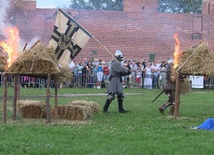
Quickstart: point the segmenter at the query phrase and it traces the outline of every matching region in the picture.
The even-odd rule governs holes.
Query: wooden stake
[[[20,75],[17,75],[17,100],[20,100]]]
[[[3,83],[4,88],[3,103],[3,108],[2,119],[2,123],[5,124],[6,124],[6,113],[7,107],[6,109],[7,105],[7,75],[4,75],[3,77],[4,85]]]
[[[178,73],[176,73],[176,77],[175,80],[176,78],[175,92],[175,108],[174,115],[175,119],[177,117],[179,117],[179,113],[180,99],[180,74]]]
[[[50,110],[51,112],[50,106],[50,102],[49,104],[50,98],[50,88],[51,78],[51,74],[48,74],[47,80],[47,84],[46,97],[46,109],[47,123],[50,123],[51,121],[51,113]]]
[[[13,121],[16,120],[16,111],[17,97],[17,93],[18,89],[17,85],[18,77],[17,75],[14,75],[14,92],[13,105],[13,114],[12,119]]]
[[[58,83],[56,77],[54,78],[55,92],[55,104],[54,109],[55,117],[58,118]]]

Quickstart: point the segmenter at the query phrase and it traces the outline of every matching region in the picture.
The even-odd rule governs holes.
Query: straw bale
[[[15,74],[21,74],[40,75],[46,75],[50,73],[53,74],[60,74],[61,72],[58,66],[55,54],[53,49],[47,47],[40,43],[36,43],[31,49],[25,51],[25,53],[20,56],[11,66],[7,71],[7,72]]]
[[[214,56],[211,52],[207,45],[203,43],[202,43],[196,47],[191,49],[187,49],[187,50],[183,52],[179,60],[179,62],[178,69],[179,67],[179,66],[183,65],[183,66],[179,71],[179,73],[191,75],[214,75]],[[185,64],[185,62],[187,59],[188,61]],[[191,59],[188,60],[189,59],[187,58],[191,57]]]
[[[95,102],[91,101],[81,100],[74,100],[76,101],[72,101],[72,102],[68,104],[70,105],[74,105],[89,106],[91,109],[93,114],[94,113],[99,113],[100,109],[99,104]]]
[[[46,110],[45,106],[46,107],[44,102],[43,101],[29,100],[19,100],[17,103],[17,109],[18,113],[22,115],[22,117],[27,118],[46,118],[46,113],[45,108]]]
[[[57,117],[59,119],[76,120],[86,120],[90,118],[92,114],[91,111],[90,107],[86,106],[76,105],[65,105],[61,106],[58,106],[58,117],[55,112],[57,111],[52,110],[52,115],[55,119]]]

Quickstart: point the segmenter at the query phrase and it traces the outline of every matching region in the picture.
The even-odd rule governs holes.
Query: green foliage
[[[149,62],[153,62],[155,59],[155,53],[149,53]]]
[[[160,12],[164,12],[179,13],[201,13],[202,11],[202,0],[160,0],[159,7]]]
[[[163,93],[153,104],[152,101],[161,90],[157,89],[148,90],[142,89],[124,89],[125,96],[124,101],[124,109],[132,111],[126,114],[122,114],[118,113],[117,101],[115,100],[111,103],[108,114],[100,113],[93,116],[89,121],[83,122],[68,122],[60,120],[52,120],[51,124],[46,124],[44,119],[24,119],[19,116],[17,121],[11,121],[11,116],[12,102],[12,97],[8,101],[8,117],[7,124],[0,124],[0,155],[17,154],[51,154],[55,155],[62,154],[72,154],[76,155],[80,154],[107,155],[141,154],[150,155],[181,155],[192,154],[196,155],[207,154],[212,154],[214,151],[213,145],[214,140],[210,137],[214,135],[213,131],[195,130],[190,129],[190,127],[197,126],[209,117],[213,116],[213,90],[194,90],[190,93],[185,95],[181,95],[180,108],[180,115],[177,119],[168,116],[169,108],[165,110],[165,116],[159,113],[158,108],[167,100],[167,96]],[[85,100],[97,102],[100,106],[101,111],[107,97],[105,89],[73,88],[64,88],[59,90],[59,104],[66,104],[74,100]],[[32,99],[31,96],[41,95],[36,100],[45,100],[46,89],[21,88],[21,97],[26,97],[23,99]],[[9,96],[12,96],[13,88],[8,89]],[[51,89],[51,95],[54,95],[54,89]],[[52,96],[51,105],[53,106],[54,101]],[[3,88],[0,86],[0,91],[3,92]],[[64,94],[67,94],[67,96],[60,97]],[[84,95],[74,95],[79,93]],[[94,94],[93,96],[88,94]]]
[[[123,10],[123,0],[95,0],[97,1],[93,0],[87,0],[89,1],[81,0],[72,0],[71,3],[70,7],[74,9],[78,9],[95,10],[108,10],[119,11]]]

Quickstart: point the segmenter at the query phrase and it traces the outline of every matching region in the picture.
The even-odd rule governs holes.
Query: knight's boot
[[[123,109],[123,100],[122,99],[118,99],[118,104],[119,112],[122,113],[126,113],[130,111],[128,111]]]
[[[173,103],[170,107],[170,110],[169,115],[173,116],[174,114],[174,109],[175,107]]]
[[[111,100],[109,99],[107,99],[105,104],[103,108],[103,112],[108,112],[109,104],[110,106]]]
[[[166,103],[162,105],[159,109],[159,111],[162,113],[160,114],[164,114],[164,110],[169,106],[171,105],[169,104],[171,103],[167,102]]]

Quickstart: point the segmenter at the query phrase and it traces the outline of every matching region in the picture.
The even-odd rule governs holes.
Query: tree
[[[78,9],[95,10],[105,10],[122,11],[123,9],[123,0],[71,0],[71,4],[70,7],[74,9]]]
[[[181,13],[201,13],[202,11],[202,0],[159,0],[159,11],[162,12]]]
[[[202,11],[202,0],[159,0],[159,11],[162,12],[181,13],[201,13]],[[122,11],[123,9],[123,0],[71,0],[71,4],[70,7],[74,9],[78,9],[95,10],[105,10]]]

